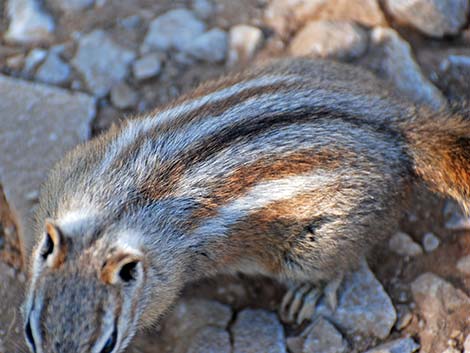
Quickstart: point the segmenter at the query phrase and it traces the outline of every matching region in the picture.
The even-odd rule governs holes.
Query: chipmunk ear
[[[43,242],[40,251],[40,255],[42,258],[50,268],[58,268],[65,260],[67,250],[64,236],[58,226],[50,219],[46,219],[45,224],[45,233]]]
[[[100,275],[101,280],[106,284],[129,283],[136,280],[141,277],[143,270],[142,259],[143,261],[143,255],[139,252],[130,252],[126,250],[118,250],[109,257],[107,259],[103,265]]]

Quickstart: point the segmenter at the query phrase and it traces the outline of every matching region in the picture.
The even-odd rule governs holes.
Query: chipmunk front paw
[[[279,315],[282,321],[285,323],[300,325],[306,320],[312,320],[318,302],[323,297],[332,310],[336,310],[337,304],[337,291],[343,280],[343,275],[340,275],[323,286],[309,283],[294,284],[292,283],[288,285],[288,289],[284,296],[279,309]]]

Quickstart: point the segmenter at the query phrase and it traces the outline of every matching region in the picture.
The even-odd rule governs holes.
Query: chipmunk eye
[[[32,333],[31,324],[30,325],[30,320],[29,317],[25,327],[25,335],[28,342],[32,348],[33,352],[36,352],[36,348],[34,340]]]
[[[46,233],[45,242],[42,250],[41,255],[44,260],[53,252],[54,248],[54,244],[50,234]]]
[[[117,331],[115,328],[112,334],[108,339],[102,349],[100,353],[111,353],[115,347],[116,343],[117,335]]]
[[[119,272],[119,275],[121,279],[125,282],[130,282],[130,281],[135,279],[136,275],[136,272],[137,262],[129,262],[123,266]]]

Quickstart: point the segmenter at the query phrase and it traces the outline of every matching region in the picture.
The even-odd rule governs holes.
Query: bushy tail
[[[429,186],[433,190],[450,196],[458,201],[469,215],[470,208],[470,119],[457,115],[451,115],[420,112],[416,118],[401,122],[403,131],[409,145],[409,152],[414,162],[415,173],[423,179]]]

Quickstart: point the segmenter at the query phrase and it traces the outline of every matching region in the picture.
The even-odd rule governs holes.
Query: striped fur
[[[42,192],[38,220],[41,228],[45,218],[51,218],[65,237],[67,251],[57,268],[48,267],[43,260],[46,243],[41,234],[33,254],[29,295],[25,305],[25,319],[30,321],[37,352],[98,352],[117,326],[116,353],[122,351],[140,325],[146,325],[161,317],[187,281],[221,272],[261,273],[274,277],[313,281],[325,280],[355,265],[358,259],[393,230],[410,186],[421,178],[437,191],[448,194],[468,206],[470,183],[468,154],[470,123],[462,118],[432,114],[392,95],[368,73],[348,66],[327,62],[296,59],[280,61],[207,83],[165,107],[112,128],[108,133],[74,150],[54,168]],[[125,263],[137,262],[130,284],[119,280]],[[85,322],[70,320],[71,316],[86,318]]]

